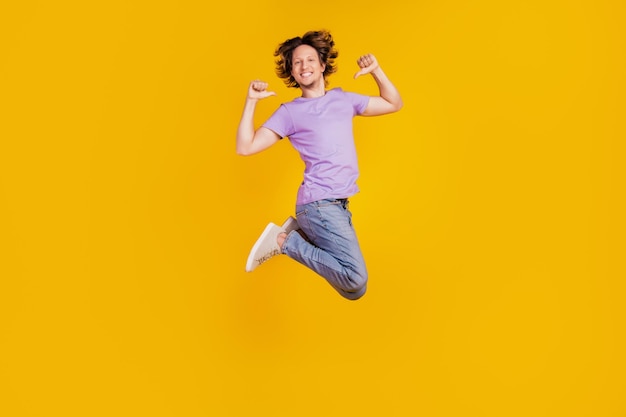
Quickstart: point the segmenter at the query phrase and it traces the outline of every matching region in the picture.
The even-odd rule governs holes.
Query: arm
[[[248,93],[237,132],[236,143],[236,152],[240,155],[251,155],[262,151],[268,148],[277,142],[280,138],[276,133],[266,128],[262,127],[255,131],[254,126],[254,113],[258,100],[275,95],[274,92],[267,91],[267,83],[258,80],[250,82]]]
[[[402,108],[403,102],[397,89],[385,74],[375,58],[372,54],[368,54],[361,57],[356,61],[361,69],[354,76],[355,79],[362,75],[371,74],[378,85],[380,95],[371,97],[365,110],[361,115],[368,116],[374,116],[396,112]]]

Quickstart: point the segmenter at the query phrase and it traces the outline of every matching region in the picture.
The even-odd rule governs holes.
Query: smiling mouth
[[[313,73],[311,72],[304,72],[306,73],[302,73],[301,76],[304,78],[310,77]]]

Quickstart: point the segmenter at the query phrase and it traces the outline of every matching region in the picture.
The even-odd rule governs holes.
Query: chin
[[[324,81],[322,80],[314,80],[309,79],[305,80],[301,81],[303,82],[299,82],[299,85],[303,87],[314,87],[319,84],[324,84]]]

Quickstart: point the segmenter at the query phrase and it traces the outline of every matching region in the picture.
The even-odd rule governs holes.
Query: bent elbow
[[[402,109],[404,105],[403,101],[400,99],[396,104],[394,110],[396,112]]]
[[[252,153],[248,147],[242,146],[238,144],[236,147],[236,154],[240,156],[248,156],[252,154]]]

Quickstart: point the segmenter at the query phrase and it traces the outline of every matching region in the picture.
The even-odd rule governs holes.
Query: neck
[[[324,81],[314,84],[316,85],[304,86],[300,86],[302,93],[302,97],[307,98],[315,98],[324,96],[326,92]]]

